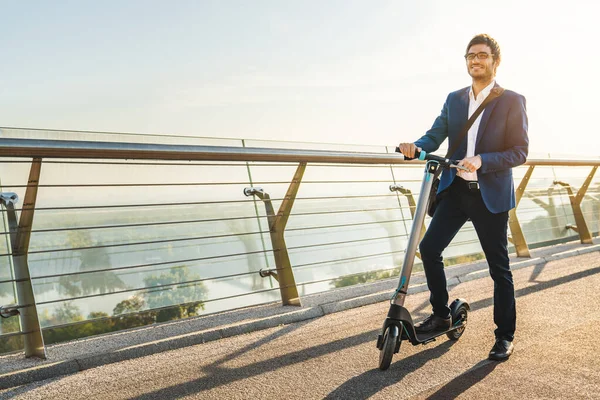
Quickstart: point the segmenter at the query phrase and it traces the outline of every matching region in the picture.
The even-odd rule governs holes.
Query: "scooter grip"
[[[403,154],[405,160],[412,160],[417,159],[424,160],[425,158],[426,153],[424,151],[420,150],[417,148],[415,152],[415,157],[409,157]],[[398,146],[395,148],[395,152],[400,153],[402,154]]]

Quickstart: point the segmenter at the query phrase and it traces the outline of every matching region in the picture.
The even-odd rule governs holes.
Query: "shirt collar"
[[[491,80],[493,81],[479,93],[478,98],[481,100],[485,99],[488,96],[495,85],[495,80]],[[474,101],[478,101],[474,97],[472,87],[471,85],[469,88],[469,99]]]

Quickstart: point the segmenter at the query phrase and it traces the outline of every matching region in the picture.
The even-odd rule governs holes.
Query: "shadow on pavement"
[[[543,271],[547,264],[548,263],[543,263],[535,266],[529,279],[530,282],[536,282],[538,277]]]
[[[426,398],[428,400],[437,400],[454,399],[474,385],[481,381],[495,369],[498,364],[497,362],[482,360],[468,371],[458,376],[446,384],[434,393]]]
[[[367,399],[389,386],[393,385],[401,381],[407,375],[418,370],[431,360],[439,357],[448,351],[455,342],[453,341],[447,341],[437,346],[415,354],[409,357],[399,360],[391,366],[389,370],[385,371],[381,371],[377,369],[370,370],[349,380],[325,397],[325,399],[349,399],[358,400]],[[407,341],[403,345],[410,345]]]
[[[199,379],[162,389],[132,398],[141,400],[154,399],[177,398],[208,390],[250,377],[256,376],[288,366],[301,363],[327,354],[336,352],[368,342],[375,342],[380,329],[377,329],[346,338],[323,344],[302,350],[285,354],[274,358],[237,368],[225,368],[218,365],[226,360],[218,361],[200,372],[208,375]],[[263,338],[261,342],[265,343],[274,338]],[[232,359],[228,355],[227,360]]]
[[[32,383],[22,386],[15,387],[4,391],[0,392],[0,399],[5,400],[11,399],[21,395],[23,395],[30,391],[34,390],[59,380],[63,377],[52,378],[37,382]]]
[[[600,266],[596,266],[596,267],[551,280],[539,282],[531,286],[519,289],[515,291],[515,297],[521,297],[543,290],[558,286],[562,284],[580,279],[600,273]],[[493,304],[493,297],[489,297],[469,304],[472,310],[476,310],[481,308],[485,308]]]

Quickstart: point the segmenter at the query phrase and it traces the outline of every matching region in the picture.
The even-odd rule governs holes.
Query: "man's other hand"
[[[482,163],[481,156],[477,155],[473,157],[468,157],[461,160],[457,165],[462,166],[468,169],[471,173],[476,171],[477,170],[481,167]]]

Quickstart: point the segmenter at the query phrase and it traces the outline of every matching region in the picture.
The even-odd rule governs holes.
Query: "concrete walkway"
[[[301,308],[272,305],[257,307],[57,345],[48,347],[49,360],[25,360],[22,355],[0,356],[0,386],[0,398],[181,398],[270,398],[293,397],[314,398],[454,398],[460,395],[465,398],[600,398],[600,365],[595,350],[599,341],[594,334],[600,332],[600,246],[572,243],[533,251],[533,259],[513,259],[517,287],[519,322],[515,356],[502,365],[484,360],[493,342],[491,284],[485,263],[476,263],[448,269],[453,296],[466,298],[473,308],[465,335],[455,344],[443,339],[421,348],[405,343],[387,372],[376,370],[378,353],[375,340],[388,308],[387,300],[397,283],[396,279],[305,298]],[[407,305],[417,320],[428,314],[427,294],[420,275],[414,275]]]

